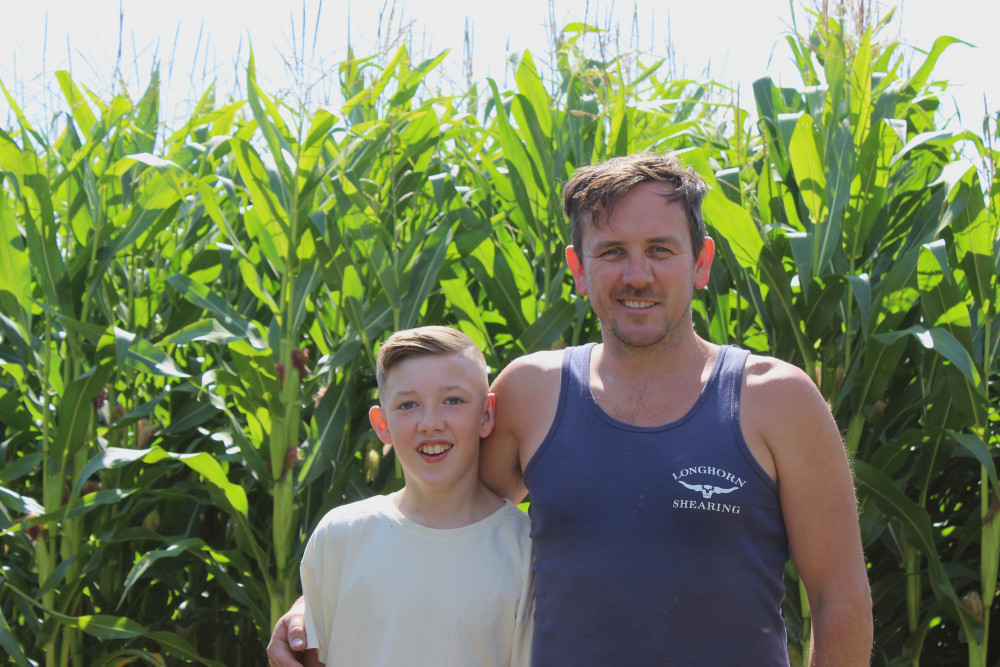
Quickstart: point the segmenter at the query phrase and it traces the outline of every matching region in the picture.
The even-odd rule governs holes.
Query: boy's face
[[[407,486],[420,486],[438,491],[478,478],[479,439],[490,434],[494,424],[493,394],[488,394],[487,380],[480,365],[461,354],[412,356],[399,361],[388,370],[379,404],[370,408],[370,420],[381,441],[392,445],[403,469]]]

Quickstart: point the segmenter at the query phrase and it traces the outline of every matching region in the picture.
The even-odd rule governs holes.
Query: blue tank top
[[[761,666],[788,665],[784,622],[781,614],[784,569],[789,553],[776,485],[754,459],[743,438],[739,420],[739,399],[747,350],[722,346],[707,384],[693,408],[683,418],[663,426],[640,427],[614,420],[599,407],[590,390],[589,375],[590,345],[565,350],[557,414],[549,432],[524,471],[524,480],[530,491],[537,606],[532,662],[539,667],[558,665],[652,665]]]

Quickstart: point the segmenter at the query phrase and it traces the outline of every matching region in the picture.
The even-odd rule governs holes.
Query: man
[[[499,495],[518,500],[530,490],[537,606],[533,653],[535,665],[642,664],[786,665],[784,626],[780,615],[784,562],[790,553],[808,594],[813,625],[811,665],[868,665],[872,639],[871,605],[850,470],[837,427],[817,388],[803,372],[788,363],[709,343],[695,334],[691,318],[692,294],[707,284],[715,249],[699,213],[706,185],[674,159],[642,153],[579,169],[563,190],[573,239],[565,254],[579,292],[588,296],[601,325],[601,344],[539,353],[517,359],[495,379],[496,426],[481,452],[480,478]],[[287,615],[271,638],[276,650],[289,627]]]

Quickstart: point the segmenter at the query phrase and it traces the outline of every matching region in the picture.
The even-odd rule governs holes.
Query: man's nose
[[[626,261],[623,279],[626,284],[637,287],[645,286],[651,283],[653,279],[652,267],[649,258],[642,255],[632,255]]]

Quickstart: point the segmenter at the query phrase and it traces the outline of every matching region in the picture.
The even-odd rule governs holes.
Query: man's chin
[[[670,330],[649,331],[627,330],[619,328],[612,328],[612,335],[620,346],[625,349],[637,351],[644,351],[658,346],[666,340]]]

